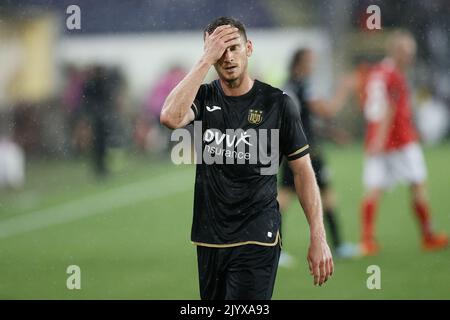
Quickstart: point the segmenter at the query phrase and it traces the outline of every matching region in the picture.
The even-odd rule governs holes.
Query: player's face
[[[308,77],[312,75],[315,60],[314,55],[312,51],[308,50],[309,51],[306,51],[301,59],[298,60],[295,69],[295,75],[298,77]]]
[[[415,41],[409,37],[405,37],[398,40],[399,42],[397,48],[397,54],[399,62],[405,67],[412,65],[415,59],[416,51],[417,50]]]
[[[313,52],[308,50],[302,60],[302,72],[305,77],[311,76],[312,72],[313,72],[314,62],[315,61]]]
[[[407,39],[405,40],[404,49],[404,54],[405,64],[409,66],[409,65],[413,64],[414,60],[415,60],[416,50],[417,50],[415,41],[411,39]]]
[[[215,68],[220,78],[228,83],[233,86],[238,86],[241,82],[244,76],[247,71],[248,59],[252,53],[252,44],[250,40],[245,41],[245,37],[241,36],[241,40],[239,45],[232,46],[227,48],[222,56],[215,65]]]

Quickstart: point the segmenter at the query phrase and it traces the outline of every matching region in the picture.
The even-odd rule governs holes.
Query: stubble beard
[[[226,82],[227,86],[231,88],[236,88],[240,86],[244,78],[244,76],[246,72],[246,68],[244,67],[241,73],[238,77],[232,79],[228,79],[224,77],[223,78],[224,82]]]
[[[239,87],[242,82],[242,75],[239,77],[234,79],[226,80],[227,85],[231,88],[234,88]]]

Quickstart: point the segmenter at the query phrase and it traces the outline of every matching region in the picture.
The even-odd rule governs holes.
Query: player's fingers
[[[229,36],[231,34],[235,34],[233,33],[239,34],[239,29],[237,28],[229,28],[222,30],[218,35],[217,33],[217,38],[223,40],[223,38]]]
[[[236,38],[238,39],[234,39],[227,42],[225,42],[226,47],[231,47],[237,45],[238,45],[242,42],[240,42],[240,38]]]
[[[326,275],[324,282],[325,282],[330,278],[331,274],[331,263],[330,259],[328,259],[325,261]]]
[[[318,285],[320,280],[320,268],[319,263],[315,263],[313,266],[314,281],[314,285]]]
[[[330,276],[332,276],[334,272],[334,262],[332,256],[330,259]]]
[[[235,32],[231,33],[221,38],[221,42],[222,41],[226,43],[229,41],[236,39],[239,39],[240,37],[240,36],[239,32]]]
[[[230,25],[223,25],[218,27],[217,27],[211,35],[217,37],[219,37],[219,34],[223,31],[228,29],[232,29],[233,27]]]
[[[319,265],[320,270],[320,274],[319,285],[322,285],[325,281],[327,277],[326,266],[326,264],[324,260],[322,260]]]
[[[215,29],[212,34],[217,34],[223,30],[229,28],[233,27],[232,26],[228,24],[227,25],[223,25],[219,26],[216,28]]]
[[[328,278],[331,277],[332,272],[332,268],[331,259],[327,259],[327,276]]]
[[[315,274],[313,272],[313,265],[310,259],[309,258],[307,259],[310,272],[311,275]]]

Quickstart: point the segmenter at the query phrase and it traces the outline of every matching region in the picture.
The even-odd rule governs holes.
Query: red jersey
[[[386,59],[371,69],[367,79],[363,94],[363,102],[364,115],[367,122],[365,145],[366,147],[372,143],[380,124],[380,122],[388,108],[394,108],[393,119],[387,135],[385,146],[385,151],[396,150],[409,143],[417,140],[417,133],[412,119],[410,98],[410,94],[407,82],[403,74],[395,66],[392,61]]]

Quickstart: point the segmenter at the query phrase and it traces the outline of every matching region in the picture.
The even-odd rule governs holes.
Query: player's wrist
[[[213,59],[207,56],[208,55],[204,55],[200,58],[199,63],[199,65],[205,67],[209,68],[214,65],[214,63]]]
[[[316,228],[311,228],[310,233],[310,241],[313,242],[318,241],[322,241],[326,240],[326,236],[325,231],[323,227],[318,227]]]

